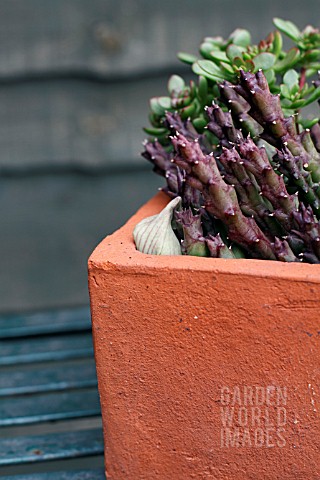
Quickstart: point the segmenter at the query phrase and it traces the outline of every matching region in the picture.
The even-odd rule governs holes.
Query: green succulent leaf
[[[295,86],[294,84],[291,90],[291,94],[292,96],[296,96],[299,92],[299,97],[302,98],[304,96],[302,92],[300,92],[300,89],[299,84],[295,84]]]
[[[171,109],[171,101],[170,97],[164,97],[166,96],[162,97],[157,97],[151,98],[150,103],[151,111],[155,114],[161,116],[163,116],[167,110]]]
[[[228,63],[222,62],[220,62],[220,68],[226,72],[226,74],[229,74],[234,75],[234,70],[232,66]]]
[[[276,62],[274,66],[274,69],[276,73],[278,73],[284,70],[287,70],[292,67],[299,61],[300,57],[300,52],[298,48],[294,47],[295,48],[292,48],[282,60]]]
[[[276,56],[274,54],[267,52],[263,52],[254,57],[253,61],[254,65],[254,71],[258,71],[260,69],[265,70],[269,70],[274,65],[276,60]]]
[[[301,39],[299,43],[299,47],[303,50],[307,51],[308,55],[314,48],[318,49],[319,48],[320,40],[320,31],[309,25],[302,32]]]
[[[298,109],[303,107],[307,105],[306,100],[302,99],[299,99],[291,103],[290,108],[293,109]]]
[[[208,123],[207,120],[202,117],[198,117],[194,119],[193,119],[192,123],[198,132],[202,132],[204,128],[207,124]]]
[[[315,89],[310,95],[304,102],[303,106],[306,106],[314,102],[320,98],[320,86],[316,88]]]
[[[203,76],[205,72],[204,71],[199,65],[199,60],[192,65],[192,69],[193,73],[194,73],[199,76]],[[205,77],[211,79],[211,80],[213,79],[208,76],[209,75],[205,75]],[[216,81],[215,79],[212,80]]]
[[[314,91],[314,85],[308,86],[308,84],[305,84],[302,88],[300,92],[301,97],[304,97],[310,94]]]
[[[281,33],[278,31],[274,31],[273,50],[272,48],[274,55],[278,58],[282,50],[282,48],[283,42]]]
[[[250,59],[246,60],[245,61],[245,67],[246,71],[248,71],[253,72],[255,68],[254,62]]]
[[[143,128],[144,132],[150,135],[157,137],[164,134],[168,132],[169,131],[165,128],[152,128],[147,127]]]
[[[196,95],[197,88],[195,83],[192,79],[190,82],[190,95],[193,99]]]
[[[211,51],[210,53],[210,57],[213,61],[230,63],[230,61],[225,52],[217,50],[215,51]]]
[[[310,129],[316,124],[319,122],[319,118],[315,118],[311,120],[309,119],[305,119],[299,118],[299,123],[303,128],[304,129]]]
[[[280,87],[282,97],[283,97],[290,100],[291,96],[290,90],[288,86],[289,85],[284,84],[283,83]]]
[[[208,59],[210,60],[212,57],[212,52],[214,52],[214,45],[208,42],[201,43],[199,51],[203,58]],[[218,50],[217,50],[218,52],[220,51]]]
[[[154,97],[150,99],[150,107],[153,114],[160,116],[163,114],[163,109],[159,106],[158,99],[157,97]]]
[[[269,85],[269,86],[273,84],[276,79],[275,73],[273,69],[270,69],[266,71],[265,70],[264,74],[266,78]]]
[[[296,85],[299,85],[299,74],[293,69],[289,69],[285,74],[283,78],[283,81],[284,83],[288,88],[291,92],[292,88]]]
[[[214,81],[222,81],[225,77],[225,76],[219,67],[213,62],[209,60],[199,60],[193,64],[193,72],[199,75],[202,75]]]
[[[245,252],[238,245],[234,244],[233,246],[232,244],[232,252],[234,255],[234,257],[238,259],[245,258]]]
[[[158,103],[160,107],[166,110],[171,108],[171,101],[170,97],[164,96],[160,97],[158,97]]]
[[[230,44],[227,48],[226,53],[227,57],[232,61],[237,57],[242,57],[242,55],[245,51],[245,48],[234,44]]]
[[[237,28],[234,32],[233,31],[229,37],[229,38],[233,44],[242,47],[247,47],[251,42],[251,36],[250,32],[244,29]]]
[[[158,128],[162,128],[161,123],[160,125],[160,120],[159,115],[156,114],[151,111],[148,117],[150,122],[153,127]],[[151,100],[150,103],[151,105]]]
[[[170,93],[175,92],[181,92],[185,87],[185,81],[180,76],[176,75],[172,75],[169,79],[168,84],[168,90]]]
[[[285,107],[282,103],[281,106],[282,104],[282,109],[283,113],[287,118],[291,116],[295,113],[294,109],[285,108]]]
[[[307,67],[306,73],[306,77],[309,77],[315,75],[320,69],[320,63],[318,64],[314,64],[308,68]]]
[[[319,33],[320,32],[313,27],[314,26],[308,25],[303,29],[302,34],[304,36],[312,36],[316,35],[316,37]]]
[[[318,49],[314,50],[311,50],[305,53],[304,58],[303,56],[304,61],[312,63],[313,62],[319,62],[320,60],[320,50]]]
[[[187,53],[183,52],[179,52],[177,55],[178,59],[184,63],[191,65],[195,62],[197,61],[198,57],[197,57],[194,55]]]
[[[202,105],[205,106],[207,100],[208,90],[208,83],[206,78],[202,76],[199,77],[198,90],[198,97]]]
[[[235,67],[240,68],[246,67],[245,66],[245,60],[244,62],[243,58],[239,57],[235,57],[233,60],[233,63]]]
[[[276,28],[293,40],[297,42],[300,39],[301,35],[300,31],[295,24],[290,21],[286,21],[279,18],[275,18],[274,17],[273,22]]]
[[[172,99],[171,102],[172,109],[173,108],[182,108],[188,106],[192,101],[192,100],[191,96],[187,96],[185,97],[176,99]]]
[[[180,112],[181,119],[184,120],[188,119],[189,117],[193,117],[197,112],[197,104],[194,102],[188,106],[182,109]]]
[[[204,38],[204,42],[209,43],[211,43],[211,45],[216,47],[220,49],[224,44],[225,42],[223,38],[219,36],[214,36],[216,37],[206,37]]]

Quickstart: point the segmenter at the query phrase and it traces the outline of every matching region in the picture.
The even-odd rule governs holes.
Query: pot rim
[[[156,274],[156,270],[162,269],[169,270],[183,270],[211,272],[215,274],[222,272],[233,275],[258,276],[284,278],[289,278],[299,281],[320,283],[320,264],[290,263],[268,260],[246,259],[217,259],[204,257],[184,256],[161,256],[144,254],[136,250],[132,233],[135,226],[138,222],[147,217],[159,213],[171,199],[164,193],[160,191],[144,205],[119,229],[107,237],[95,248],[88,261],[90,268],[94,267],[105,270],[125,268],[131,273],[143,270],[149,274]]]

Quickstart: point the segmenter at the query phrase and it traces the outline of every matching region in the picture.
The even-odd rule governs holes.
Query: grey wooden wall
[[[1,256],[0,279],[0,312],[65,305],[83,304],[87,302],[86,261],[90,252],[102,237],[116,228],[161,185],[161,179],[150,173],[150,168],[139,156],[143,134],[140,128],[146,124],[149,96],[163,93],[170,70],[183,73],[185,68],[176,61],[175,54],[177,50],[194,51],[204,35],[227,35],[238,26],[249,28],[257,40],[272,29],[272,16],[294,19],[300,26],[318,21],[320,11],[319,0],[292,1],[224,0],[0,0],[0,240]]]

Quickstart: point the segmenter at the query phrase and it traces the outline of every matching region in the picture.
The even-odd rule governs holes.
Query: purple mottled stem
[[[279,163],[279,170],[291,180],[300,190],[302,198],[309,204],[311,205],[314,212],[320,217],[320,202],[317,193],[317,185],[313,184],[311,176],[303,167],[303,158],[299,155],[295,156],[286,146],[280,151],[279,149],[273,159]]]
[[[219,160],[227,171],[232,173],[236,179],[234,185],[237,192],[241,209],[245,214],[247,216],[253,216],[260,227],[268,235],[269,231],[271,235],[280,235],[284,233],[284,231],[275,219],[272,207],[268,208],[262,196],[262,192],[255,178],[248,168],[246,168],[244,159],[243,161],[235,147],[229,150],[225,149],[219,158]],[[285,223],[288,224],[288,214]],[[224,176],[228,179],[228,174]]]
[[[242,246],[253,256],[260,258],[276,259],[270,242],[252,218],[248,218],[244,216],[240,208],[235,190],[231,185],[227,185],[222,178],[213,155],[205,155],[197,142],[190,142],[182,135],[177,136],[172,139],[176,154],[174,161],[178,166],[182,165],[186,168],[187,180],[194,178],[199,182],[199,189],[201,187],[206,210],[224,223],[227,227],[229,236],[231,240],[236,242]]]
[[[254,175],[261,189],[263,196],[269,200],[276,211],[278,209],[288,215],[288,222],[290,225],[290,218],[296,207],[294,197],[288,194],[283,178],[275,173],[275,172],[269,161],[268,157],[264,148],[260,148],[249,138],[248,138],[239,145],[239,150],[245,168]]]
[[[259,71],[255,74],[248,72],[241,71],[240,72],[240,84],[235,86],[235,90],[250,104],[251,108],[249,114],[273,136],[276,139],[283,137],[287,132],[284,121],[284,118],[280,102],[280,97],[277,95],[272,95],[269,89],[268,83],[262,71]]]
[[[183,121],[180,116],[177,112],[167,112],[166,117],[165,124],[174,136],[177,132],[183,135],[190,141],[197,140],[200,144],[203,150],[210,154],[212,149],[204,134],[198,134],[198,133],[192,124],[191,120],[187,119],[188,120]]]
[[[280,239],[276,238],[275,237],[274,247],[275,253],[277,257],[278,260],[285,262],[298,262],[299,260],[295,255],[286,240],[281,241]]]
[[[175,218],[178,223],[182,226],[183,232],[183,237],[182,252],[187,255],[200,256],[207,256],[207,250],[205,240],[203,236],[203,231],[201,223],[201,215],[193,215],[191,208],[175,213]]]
[[[167,152],[161,144],[157,141],[152,142],[150,141],[144,141],[144,150],[141,155],[153,164],[155,172],[161,174],[159,175],[165,176],[165,172],[170,168],[171,164],[171,160],[173,156],[171,152]]]
[[[292,230],[298,237],[302,238],[307,248],[307,252],[314,254],[320,263],[320,227],[319,223],[315,217],[312,210],[310,206],[305,207],[301,202],[299,206],[299,211],[295,212],[294,216],[295,220],[298,225],[299,230]]]
[[[242,133],[235,128],[231,114],[228,112],[224,112],[218,105],[214,104],[210,107],[206,108],[206,113],[209,120],[207,126],[208,130],[214,134],[220,141],[221,145],[228,148],[233,145],[239,143],[243,138]]]
[[[258,137],[263,131],[263,129],[259,123],[248,113],[251,109],[251,105],[240,95],[236,91],[234,85],[229,82],[225,81],[219,85],[219,88],[222,100],[231,111],[232,115],[235,119],[241,126],[247,134],[250,133],[252,137]]]
[[[320,124],[318,123],[316,123],[311,129],[311,134],[312,140],[316,149],[320,154]]]
[[[215,235],[217,236],[208,235],[205,240],[209,250],[210,254],[211,257],[216,258],[235,258],[235,257],[231,249],[228,248],[222,240],[220,234]]]
[[[285,118],[281,106],[279,96],[271,94],[267,81],[262,71],[254,73],[240,71],[240,83],[234,87],[237,93],[244,98],[247,103],[251,106],[249,113],[265,130],[260,136],[265,139],[280,150],[287,148],[295,156],[299,156],[302,161],[302,169],[310,173],[313,182],[320,182],[320,154],[313,142],[313,137],[307,130],[298,135],[293,118]]]

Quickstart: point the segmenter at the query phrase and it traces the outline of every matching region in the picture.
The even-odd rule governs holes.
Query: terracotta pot
[[[288,264],[270,261],[213,259],[181,256],[173,257],[147,256],[136,251],[132,237],[132,230],[138,221],[161,210],[169,199],[163,194],[158,194],[118,231],[102,241],[89,259],[89,280],[94,342],[105,439],[106,472],[109,480],[270,479],[320,479],[320,301],[320,265]]]

